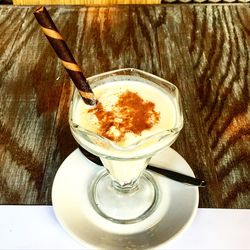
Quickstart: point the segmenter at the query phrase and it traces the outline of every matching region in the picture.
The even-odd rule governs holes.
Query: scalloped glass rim
[[[125,146],[121,146],[114,142],[106,138],[91,131],[85,129],[73,121],[72,115],[74,106],[74,100],[81,97],[75,87],[75,89],[71,100],[69,114],[69,121],[71,129],[77,133],[81,133],[85,140],[91,143],[97,145],[89,138],[93,138],[101,143],[103,143],[107,146],[115,150],[120,151],[127,151],[133,149],[137,147],[142,146],[142,144],[146,143],[150,140],[154,139],[158,141],[162,140],[168,136],[172,136],[179,133],[183,126],[183,118],[180,97],[178,89],[175,85],[168,81],[164,79],[149,73],[137,69],[131,68],[124,68],[103,73],[87,78],[88,83],[95,87],[96,84],[100,84],[101,80],[94,81],[97,79],[104,79],[106,80],[102,82],[107,82],[109,78],[116,76],[118,72],[120,76],[132,76],[142,78],[144,82],[148,82],[153,85],[160,89],[164,92],[167,93],[166,87],[175,92],[175,98],[177,101],[176,105],[178,108],[177,112],[180,119],[175,119],[179,121],[178,122],[175,127],[161,131],[156,132],[156,133],[145,138],[139,140],[129,145]],[[106,79],[104,76],[108,76]],[[157,83],[153,82],[157,80]],[[148,79],[153,78],[152,80]],[[144,78],[147,76],[148,78]]]

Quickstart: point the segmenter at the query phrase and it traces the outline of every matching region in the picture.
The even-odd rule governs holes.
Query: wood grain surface
[[[117,4],[159,4],[162,2],[159,0],[13,0],[13,4],[16,5],[93,5],[105,5],[110,4],[108,5]]]
[[[88,76],[118,68],[131,67],[147,71],[173,82],[181,90],[185,125],[173,147],[181,154],[191,166],[197,177],[207,180],[208,186],[200,190],[200,207],[233,208],[250,208],[250,115],[249,106],[250,66],[250,5],[160,5],[154,6],[87,7],[55,7],[47,8],[87,77]],[[67,75],[41,31],[33,16],[34,7],[22,7],[2,6],[0,12],[0,137],[0,204],[51,204],[51,188],[55,174],[61,163],[77,146],[70,132],[68,122],[68,108],[73,88]]]

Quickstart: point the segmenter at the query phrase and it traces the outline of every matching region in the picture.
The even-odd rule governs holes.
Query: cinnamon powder
[[[96,107],[87,112],[93,112],[98,119],[99,125],[98,133],[103,136],[113,141],[119,142],[124,140],[126,133],[130,132],[135,134],[140,135],[142,131],[147,130],[153,127],[159,120],[160,114],[155,111],[155,104],[151,102],[143,100],[138,94],[130,91],[126,91],[126,92],[120,95],[117,102],[111,111],[106,111],[101,102],[97,103]]]

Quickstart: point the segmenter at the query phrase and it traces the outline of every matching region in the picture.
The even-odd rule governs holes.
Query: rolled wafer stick
[[[94,96],[93,92],[89,85],[80,68],[76,62],[73,56],[66,43],[59,32],[49,14],[45,7],[39,7],[34,13],[35,16],[38,22],[41,26],[42,30],[64,66],[70,77],[79,91],[80,94],[84,102],[89,105],[96,105],[97,101]]]

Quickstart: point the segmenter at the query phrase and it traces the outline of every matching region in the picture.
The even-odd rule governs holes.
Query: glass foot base
[[[109,220],[117,223],[124,224],[128,224],[138,222],[148,217],[154,210],[158,200],[158,188],[156,183],[150,173],[145,171],[139,180],[138,184],[136,188],[131,189],[131,191],[125,190],[117,189],[113,186],[113,182],[110,176],[106,170],[100,172],[98,176],[94,181],[91,186],[90,191],[90,199],[92,204],[94,208],[100,215]]]

